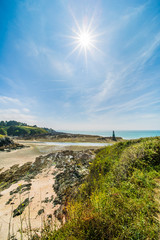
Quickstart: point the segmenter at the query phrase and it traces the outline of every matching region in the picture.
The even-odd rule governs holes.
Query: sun
[[[72,50],[69,54],[68,57],[72,55],[74,52],[78,51],[78,55],[83,54],[84,54],[86,64],[87,62],[87,58],[89,53],[93,55],[95,49],[96,50],[100,51],[99,50],[96,46],[97,42],[97,38],[101,35],[96,32],[96,29],[93,23],[93,19],[91,19],[88,23],[85,21],[82,22],[82,25],[80,25],[75,17],[73,15],[75,26],[72,30],[73,35],[67,36],[72,40],[70,44],[73,45],[73,49]]]
[[[74,31],[74,32],[75,35],[71,37],[74,41],[73,42],[74,46],[75,44],[75,49],[74,47],[73,52],[78,49],[80,50],[80,53],[83,49],[84,51],[86,56],[86,51],[91,51],[92,48],[96,48],[94,44],[94,43],[96,39],[95,40],[95,35],[93,35],[92,31],[88,29],[88,31],[86,25],[84,28],[84,25],[81,29],[79,26],[78,31]]]
[[[92,38],[90,34],[84,31],[85,32],[81,32],[77,38],[77,41],[78,39],[80,46],[81,44],[81,47],[85,48],[89,48],[91,46],[92,42]]]

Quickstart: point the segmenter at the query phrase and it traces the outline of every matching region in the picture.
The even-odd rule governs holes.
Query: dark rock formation
[[[14,149],[19,149],[24,147],[24,145],[16,143],[11,139],[8,137],[3,137],[1,138],[0,139],[0,151],[10,151]]]
[[[44,213],[44,209],[43,208],[38,211],[38,215],[42,215],[40,214]]]
[[[20,186],[19,186],[14,190],[10,192],[10,195],[12,195],[16,193],[22,193],[26,191],[29,191],[31,189],[31,185],[33,184],[29,183],[28,184],[24,184]]]
[[[29,202],[29,198],[27,198],[14,210],[13,211],[13,218],[22,214],[26,207],[28,206]]]
[[[2,137],[1,139],[0,137],[0,147],[6,146],[10,145],[14,143],[13,140],[9,139],[11,138],[6,137]]]
[[[55,182],[53,186],[55,192],[56,192],[57,196],[54,200],[53,202],[54,206],[60,203],[60,207],[55,211],[55,216],[59,219],[57,220],[62,221],[65,214],[65,205],[67,200],[75,195],[77,191],[80,184],[82,183],[89,172],[89,166],[90,162],[92,162],[95,156],[94,151],[90,150],[85,150],[87,151],[64,151],[60,153],[56,156],[57,161],[56,162],[56,166],[60,171],[55,177]]]

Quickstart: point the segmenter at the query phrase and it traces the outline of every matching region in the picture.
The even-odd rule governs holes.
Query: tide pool
[[[100,146],[104,147],[102,146],[108,146],[113,144],[107,143],[96,143],[82,142],[76,142],[78,143],[72,142],[43,142],[43,144],[47,145],[62,146],[85,146],[89,147],[92,146]]]

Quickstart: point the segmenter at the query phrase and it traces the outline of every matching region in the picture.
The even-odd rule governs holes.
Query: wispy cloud
[[[101,108],[97,109],[97,112],[103,112],[114,113],[114,115],[119,114],[129,113],[140,109],[144,111],[144,110],[148,109],[148,107],[152,106],[158,103],[160,103],[160,97],[154,97],[156,92],[155,91],[153,92],[147,93],[135,98],[131,100],[126,102],[113,105],[109,106],[105,108]]]
[[[136,17],[138,17],[136,16],[143,13],[143,12],[146,8],[150,1],[145,2],[147,3],[141,5],[137,7],[132,8],[134,7],[128,9],[128,12],[122,16],[122,20],[123,19],[128,22],[132,19]]]
[[[125,101],[126,102],[126,97],[130,99],[133,93],[133,98],[136,98],[131,101],[129,99],[124,105],[128,106],[128,102],[133,103],[133,102],[138,104],[142,99],[145,100],[144,97],[145,96],[152,95],[153,99],[150,103],[147,101],[150,106],[152,102],[153,104],[160,100],[154,99],[155,95],[151,93],[149,88],[145,94],[139,92],[142,91],[146,91],[145,89],[153,84],[153,80],[157,80],[160,75],[160,70],[156,77],[156,75],[147,76],[143,77],[142,72],[146,72],[147,63],[154,55],[156,51],[160,46],[160,33],[156,33],[151,42],[147,42],[143,48],[136,53],[132,58],[132,61],[127,62],[127,58],[126,60],[117,65],[117,61],[112,61],[112,71],[108,72],[105,80],[104,80],[96,91],[92,92],[92,96],[89,96],[86,101],[87,105],[87,111],[92,112],[99,112],[98,109],[108,110],[115,107],[121,105],[121,101]],[[119,96],[118,104],[109,106],[111,99],[112,102],[116,101]],[[136,92],[143,95],[142,97],[136,97]],[[126,96],[124,99],[122,100],[122,96]]]
[[[0,103],[6,104],[10,103],[8,104],[16,104],[21,105],[21,103],[19,99],[5,96],[0,96]]]
[[[147,43],[145,47],[142,51],[142,53],[139,57],[139,60],[141,64],[141,66],[144,66],[147,61],[152,57],[157,49],[158,48],[160,47],[160,32],[159,32],[153,37],[152,42]]]
[[[40,58],[41,60],[44,58],[47,69],[50,68],[50,72],[51,70],[53,74],[55,70],[61,75],[67,76],[71,77],[73,75],[74,71],[73,65],[70,62],[66,61],[65,62],[64,56],[62,56],[54,50],[46,46],[42,46],[32,40],[27,42],[22,43],[21,42],[22,46],[26,45],[28,46],[26,54],[31,58],[32,58],[37,61],[39,61]]]

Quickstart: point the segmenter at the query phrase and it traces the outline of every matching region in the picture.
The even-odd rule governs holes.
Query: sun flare
[[[93,27],[93,17],[88,24],[84,21],[82,25],[80,27],[80,25],[75,17],[73,15],[74,23],[75,21],[75,26],[76,27],[72,28],[73,35],[68,37],[72,39],[71,45],[73,45],[74,46],[72,51],[70,52],[69,56],[73,54],[74,52],[78,51],[78,55],[81,55],[79,54],[83,53],[85,58],[85,62],[87,63],[88,53],[92,54],[93,56],[94,50],[96,50],[101,51],[96,47],[97,41],[97,36],[98,38],[100,34],[96,33],[95,25],[95,23]]]

